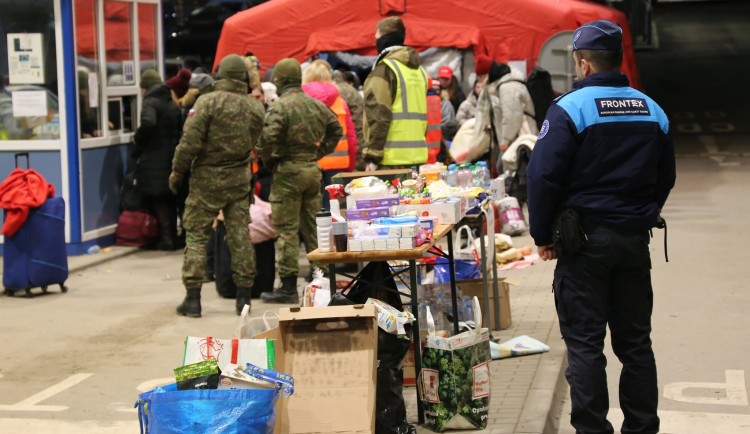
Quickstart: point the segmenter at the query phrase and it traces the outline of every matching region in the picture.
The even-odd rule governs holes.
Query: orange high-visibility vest
[[[342,128],[342,135],[334,150],[319,160],[318,165],[324,170],[336,170],[347,169],[349,166],[349,160],[346,121],[346,111],[344,105],[344,99],[339,95],[334,102],[329,106],[333,112],[337,115],[338,121]]]
[[[442,139],[441,122],[441,98],[437,95],[427,95],[427,121],[426,142],[428,154],[427,164],[435,163],[439,152]]]

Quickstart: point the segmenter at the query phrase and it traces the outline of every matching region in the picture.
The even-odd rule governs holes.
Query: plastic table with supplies
[[[433,236],[430,241],[410,250],[390,250],[355,252],[320,252],[316,249],[306,255],[310,261],[316,261],[320,264],[329,266],[330,289],[332,298],[336,291],[336,270],[334,264],[341,263],[354,263],[380,261],[408,261],[409,265],[410,279],[408,286],[410,290],[410,294],[398,293],[410,297],[412,313],[415,318],[413,325],[413,337],[416,374],[421,371],[421,361],[419,319],[419,303],[417,291],[417,268],[416,261],[428,254],[431,254],[447,258],[451,277],[451,300],[454,311],[457,304],[455,272],[454,266],[452,224],[437,224],[433,230]],[[447,238],[448,252],[444,252],[434,245],[443,237]],[[424,417],[422,403],[418,399],[418,419],[420,424],[424,423]],[[454,334],[458,334],[458,316],[454,314]],[[352,275],[342,272],[337,273],[354,280],[359,280],[358,275]],[[393,273],[394,275],[401,274],[404,270]]]

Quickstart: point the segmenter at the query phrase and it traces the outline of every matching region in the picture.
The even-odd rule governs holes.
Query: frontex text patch
[[[597,107],[598,113],[600,117],[617,116],[631,116],[636,115],[649,116],[650,114],[649,108],[645,99],[641,98],[610,97],[612,98],[596,98],[595,101]]]

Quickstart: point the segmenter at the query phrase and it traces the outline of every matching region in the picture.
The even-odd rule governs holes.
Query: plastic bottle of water
[[[411,166],[411,173],[410,177],[415,180],[419,177],[419,173],[416,166]]]
[[[445,182],[447,182],[448,173],[448,169],[446,165],[442,165],[439,176],[439,179]]]
[[[447,181],[446,181],[448,185],[453,187],[457,186],[457,172],[456,165],[451,163],[448,167],[447,177]]]
[[[87,250],[87,253],[90,254],[94,254],[100,252],[100,246],[95,244],[95,245],[90,246]]]
[[[477,187],[484,188],[483,166],[482,166],[480,161],[474,165],[474,169],[472,179],[472,186]]]
[[[471,185],[471,180],[470,182],[471,176],[470,169],[468,164],[463,164],[462,167],[461,186],[464,187],[470,187]]]
[[[482,168],[482,173],[484,188],[489,191],[491,183],[491,178],[489,168],[488,169],[486,160],[481,162]]]

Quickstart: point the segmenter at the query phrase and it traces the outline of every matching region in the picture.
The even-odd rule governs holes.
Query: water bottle
[[[448,169],[446,165],[442,165],[440,172],[439,179],[447,183],[448,171]]]
[[[487,162],[482,160],[481,164],[482,168],[482,175],[484,188],[489,191],[491,183],[491,179],[490,172],[487,166]]]
[[[448,181],[446,181],[448,185],[453,187],[457,186],[457,173],[456,164],[450,164],[448,167],[447,180]]]
[[[459,185],[464,188],[469,186],[469,179],[470,173],[467,164],[462,164],[460,169],[459,172]]]
[[[472,180],[472,186],[475,187],[484,188],[484,178],[482,172],[482,166],[480,162],[479,162],[474,165]]]
[[[419,175],[419,173],[416,166],[411,166],[411,173],[410,178],[414,180],[418,179]]]
[[[99,245],[94,244],[87,249],[87,253],[90,254],[94,254],[100,252],[100,250],[101,250]]]
[[[325,209],[321,209],[316,215],[318,250],[320,252],[330,252],[334,250],[333,245],[333,240],[331,228],[332,228],[332,219],[330,211],[326,211]]]

